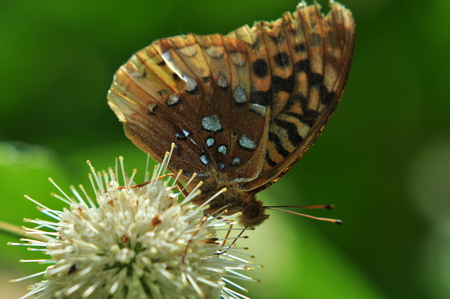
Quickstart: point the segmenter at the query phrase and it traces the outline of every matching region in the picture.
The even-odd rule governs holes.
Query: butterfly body
[[[227,187],[227,192],[218,196],[210,204],[210,214],[225,206],[228,214],[242,211],[241,224],[247,227],[254,227],[268,218],[262,202],[256,199],[256,193],[270,186],[290,169],[310,147],[322,131],[338,104],[348,77],[354,45],[354,25],[351,13],[337,2],[330,2],[331,10],[326,16],[321,15],[318,3],[307,7],[301,3],[293,14],[285,13],[283,17],[273,22],[257,22],[252,28],[244,26],[224,36],[218,34],[203,36],[192,34],[158,40],[136,53],[117,72],[108,95],[109,104],[124,125],[126,134],[138,147],[160,162],[172,143],[176,144],[169,166],[175,171],[183,170],[183,180],[187,181],[196,173],[196,181],[203,181],[202,194],[194,199],[194,204],[201,204],[222,188]]]

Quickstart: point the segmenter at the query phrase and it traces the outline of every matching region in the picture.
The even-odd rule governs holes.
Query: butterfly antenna
[[[334,205],[314,205],[312,206],[264,206],[264,208],[271,210],[280,211],[290,213],[296,215],[302,216],[308,218],[322,221],[331,222],[339,225],[343,224],[343,221],[339,219],[326,218],[322,217],[318,217],[306,214],[296,212],[284,209],[279,209],[282,208],[294,208],[315,209],[334,209]]]

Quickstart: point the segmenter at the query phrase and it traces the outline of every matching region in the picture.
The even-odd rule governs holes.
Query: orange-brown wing
[[[320,11],[320,6],[316,3],[307,7],[302,1],[293,14],[285,13],[283,18],[271,23],[261,22],[256,24],[252,30],[260,33],[259,43],[254,46],[258,49],[265,48],[269,58],[264,62],[271,71],[272,108],[263,167],[258,178],[244,185],[245,190],[259,191],[266,188],[277,180],[289,170],[304,154],[311,146],[324,128],[338,104],[345,86],[349,73],[354,47],[355,25],[351,12],[342,5],[335,2],[330,3],[331,10],[325,17]],[[238,31],[229,35],[235,35]]]
[[[165,152],[170,149],[171,143],[175,142],[177,147],[174,152],[174,157],[171,161],[171,167],[176,170],[181,169],[191,172],[205,173],[208,169],[198,159],[201,155],[202,149],[202,140],[193,131],[195,121],[198,117],[198,105],[189,101],[199,96],[190,94],[193,82],[183,80],[175,70],[164,59],[169,53],[162,54],[158,45],[153,44],[134,54],[115,74],[113,83],[108,94],[108,103],[124,126],[126,134],[135,144],[145,152],[150,154],[157,161],[161,161]],[[181,160],[180,156],[187,157],[196,157],[197,159],[188,158]]]
[[[252,112],[251,75],[248,48],[244,42],[238,39],[222,36],[217,34],[205,36],[190,34],[185,37],[178,36],[164,40],[170,42],[172,52],[178,49],[178,56],[192,72],[186,76],[193,78],[198,84],[201,97],[195,100],[199,108],[199,114],[195,124],[194,131],[200,136],[207,154],[207,162],[215,168],[211,174],[227,173],[227,179],[237,179],[241,181],[250,181],[257,177],[261,167],[254,167],[264,158],[266,137],[268,130],[268,123],[270,119],[270,109],[265,113],[256,113]],[[182,78],[187,74],[181,73]],[[189,49],[189,54],[184,50]],[[269,82],[265,83],[270,86]]]
[[[217,35],[199,36],[191,34],[158,40],[137,53],[124,65],[117,72],[108,95],[109,104],[124,125],[127,136],[141,149],[160,161],[173,142],[177,146],[169,164],[173,170],[183,169],[188,177],[194,172],[198,173],[200,178],[229,173],[228,177],[244,181],[254,180],[260,171],[261,165],[265,152],[265,145],[270,117],[270,107],[265,111],[252,112],[250,81],[250,63],[248,57],[248,47],[241,40]],[[259,167],[254,167],[257,162]]]
[[[137,53],[117,72],[108,97],[110,105],[124,125],[127,136],[139,147],[160,161],[172,142],[178,146],[171,160],[171,168],[185,170],[187,176],[195,172],[205,177],[221,174],[225,183],[241,183],[248,190],[263,189],[286,172],[307,150],[320,133],[337,105],[348,74],[353,46],[354,26],[351,13],[338,3],[331,3],[332,11],[324,18],[320,13],[319,5],[306,6],[300,4],[293,16],[288,12],[279,20],[272,22],[260,22],[251,28],[244,26],[225,36],[216,35],[200,36],[191,34],[158,40]]]

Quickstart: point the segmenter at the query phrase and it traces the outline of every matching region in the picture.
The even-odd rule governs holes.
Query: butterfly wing
[[[201,177],[221,176],[222,183],[229,184],[239,183],[247,191],[264,189],[288,171],[293,165],[309,148],[321,132],[339,102],[349,72],[354,41],[354,25],[351,13],[340,4],[331,2],[331,12],[326,16],[321,15],[318,3],[307,7],[301,2],[294,14],[287,13],[281,18],[273,22],[258,22],[251,28],[244,26],[225,36],[217,35],[200,36],[192,34],[158,40],[135,54],[116,74],[108,96],[109,104],[123,123],[128,137],[140,148],[151,155],[155,160],[160,161],[173,142],[177,146],[170,164],[173,170],[183,169],[187,178],[195,171]]]
[[[176,143],[176,149],[170,161],[170,167],[174,170],[183,169],[185,177],[190,177],[194,171],[201,177],[221,176],[223,182],[242,181],[256,179],[261,167],[253,167],[261,164],[265,150],[265,144],[270,116],[270,108],[252,111],[250,80],[250,71],[247,45],[240,40],[219,35],[201,36],[190,34],[186,36],[177,36],[156,41],[149,46],[134,54],[130,60],[118,70],[108,95],[109,104],[124,125],[127,136],[140,148],[151,155],[156,160],[160,162],[171,143]],[[271,85],[266,80],[267,87]]]
[[[185,36],[178,36],[158,41],[166,42],[171,45],[170,51],[177,51],[177,57],[183,61],[176,64],[184,66],[179,75],[198,84],[198,92],[200,96],[189,100],[192,105],[198,106],[199,112],[196,116],[193,130],[202,141],[203,150],[200,162],[210,167],[209,176],[222,176],[222,181],[245,180],[249,181],[257,177],[260,168],[253,166],[262,160],[265,149],[264,136],[267,135],[270,113],[264,113],[256,114],[251,111],[250,66],[248,59],[248,46],[240,40],[219,35],[198,36],[193,34]],[[185,69],[193,70],[188,75]]]
[[[202,140],[194,133],[195,121],[199,112],[199,107],[192,103],[192,98],[196,99],[201,96],[190,93],[194,83],[182,78],[173,67],[167,64],[170,60],[170,52],[162,52],[159,44],[153,44],[134,54],[117,72],[108,95],[108,103],[124,126],[126,134],[137,146],[157,161],[161,161],[165,154],[171,147],[171,143],[176,142],[176,148],[170,165],[174,170],[183,169],[189,170],[188,175],[194,172],[203,173],[207,171],[205,165],[199,162],[198,158],[201,154],[202,148]]]
[[[311,146],[318,137],[331,117],[339,102],[349,74],[354,46],[355,25],[351,12],[339,3],[330,2],[331,11],[325,16],[320,13],[320,6],[316,3],[310,6],[300,3],[293,15],[287,13],[280,19],[272,23],[260,22],[252,29],[260,32],[259,48],[266,48],[269,58],[267,62],[271,73],[271,87],[273,98],[272,109],[265,155],[264,164],[257,179],[243,185],[245,190],[252,190],[256,192],[268,187],[288,171],[304,154]]]

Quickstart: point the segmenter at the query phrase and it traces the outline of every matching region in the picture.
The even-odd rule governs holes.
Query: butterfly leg
[[[245,231],[246,229],[244,228],[232,242],[228,247],[226,250],[219,252],[216,253],[216,255],[221,255],[229,251],[235,243],[242,235]],[[233,225],[231,224],[229,229],[225,237],[224,244],[223,242],[222,247],[224,247],[227,239],[231,230],[231,229]]]

